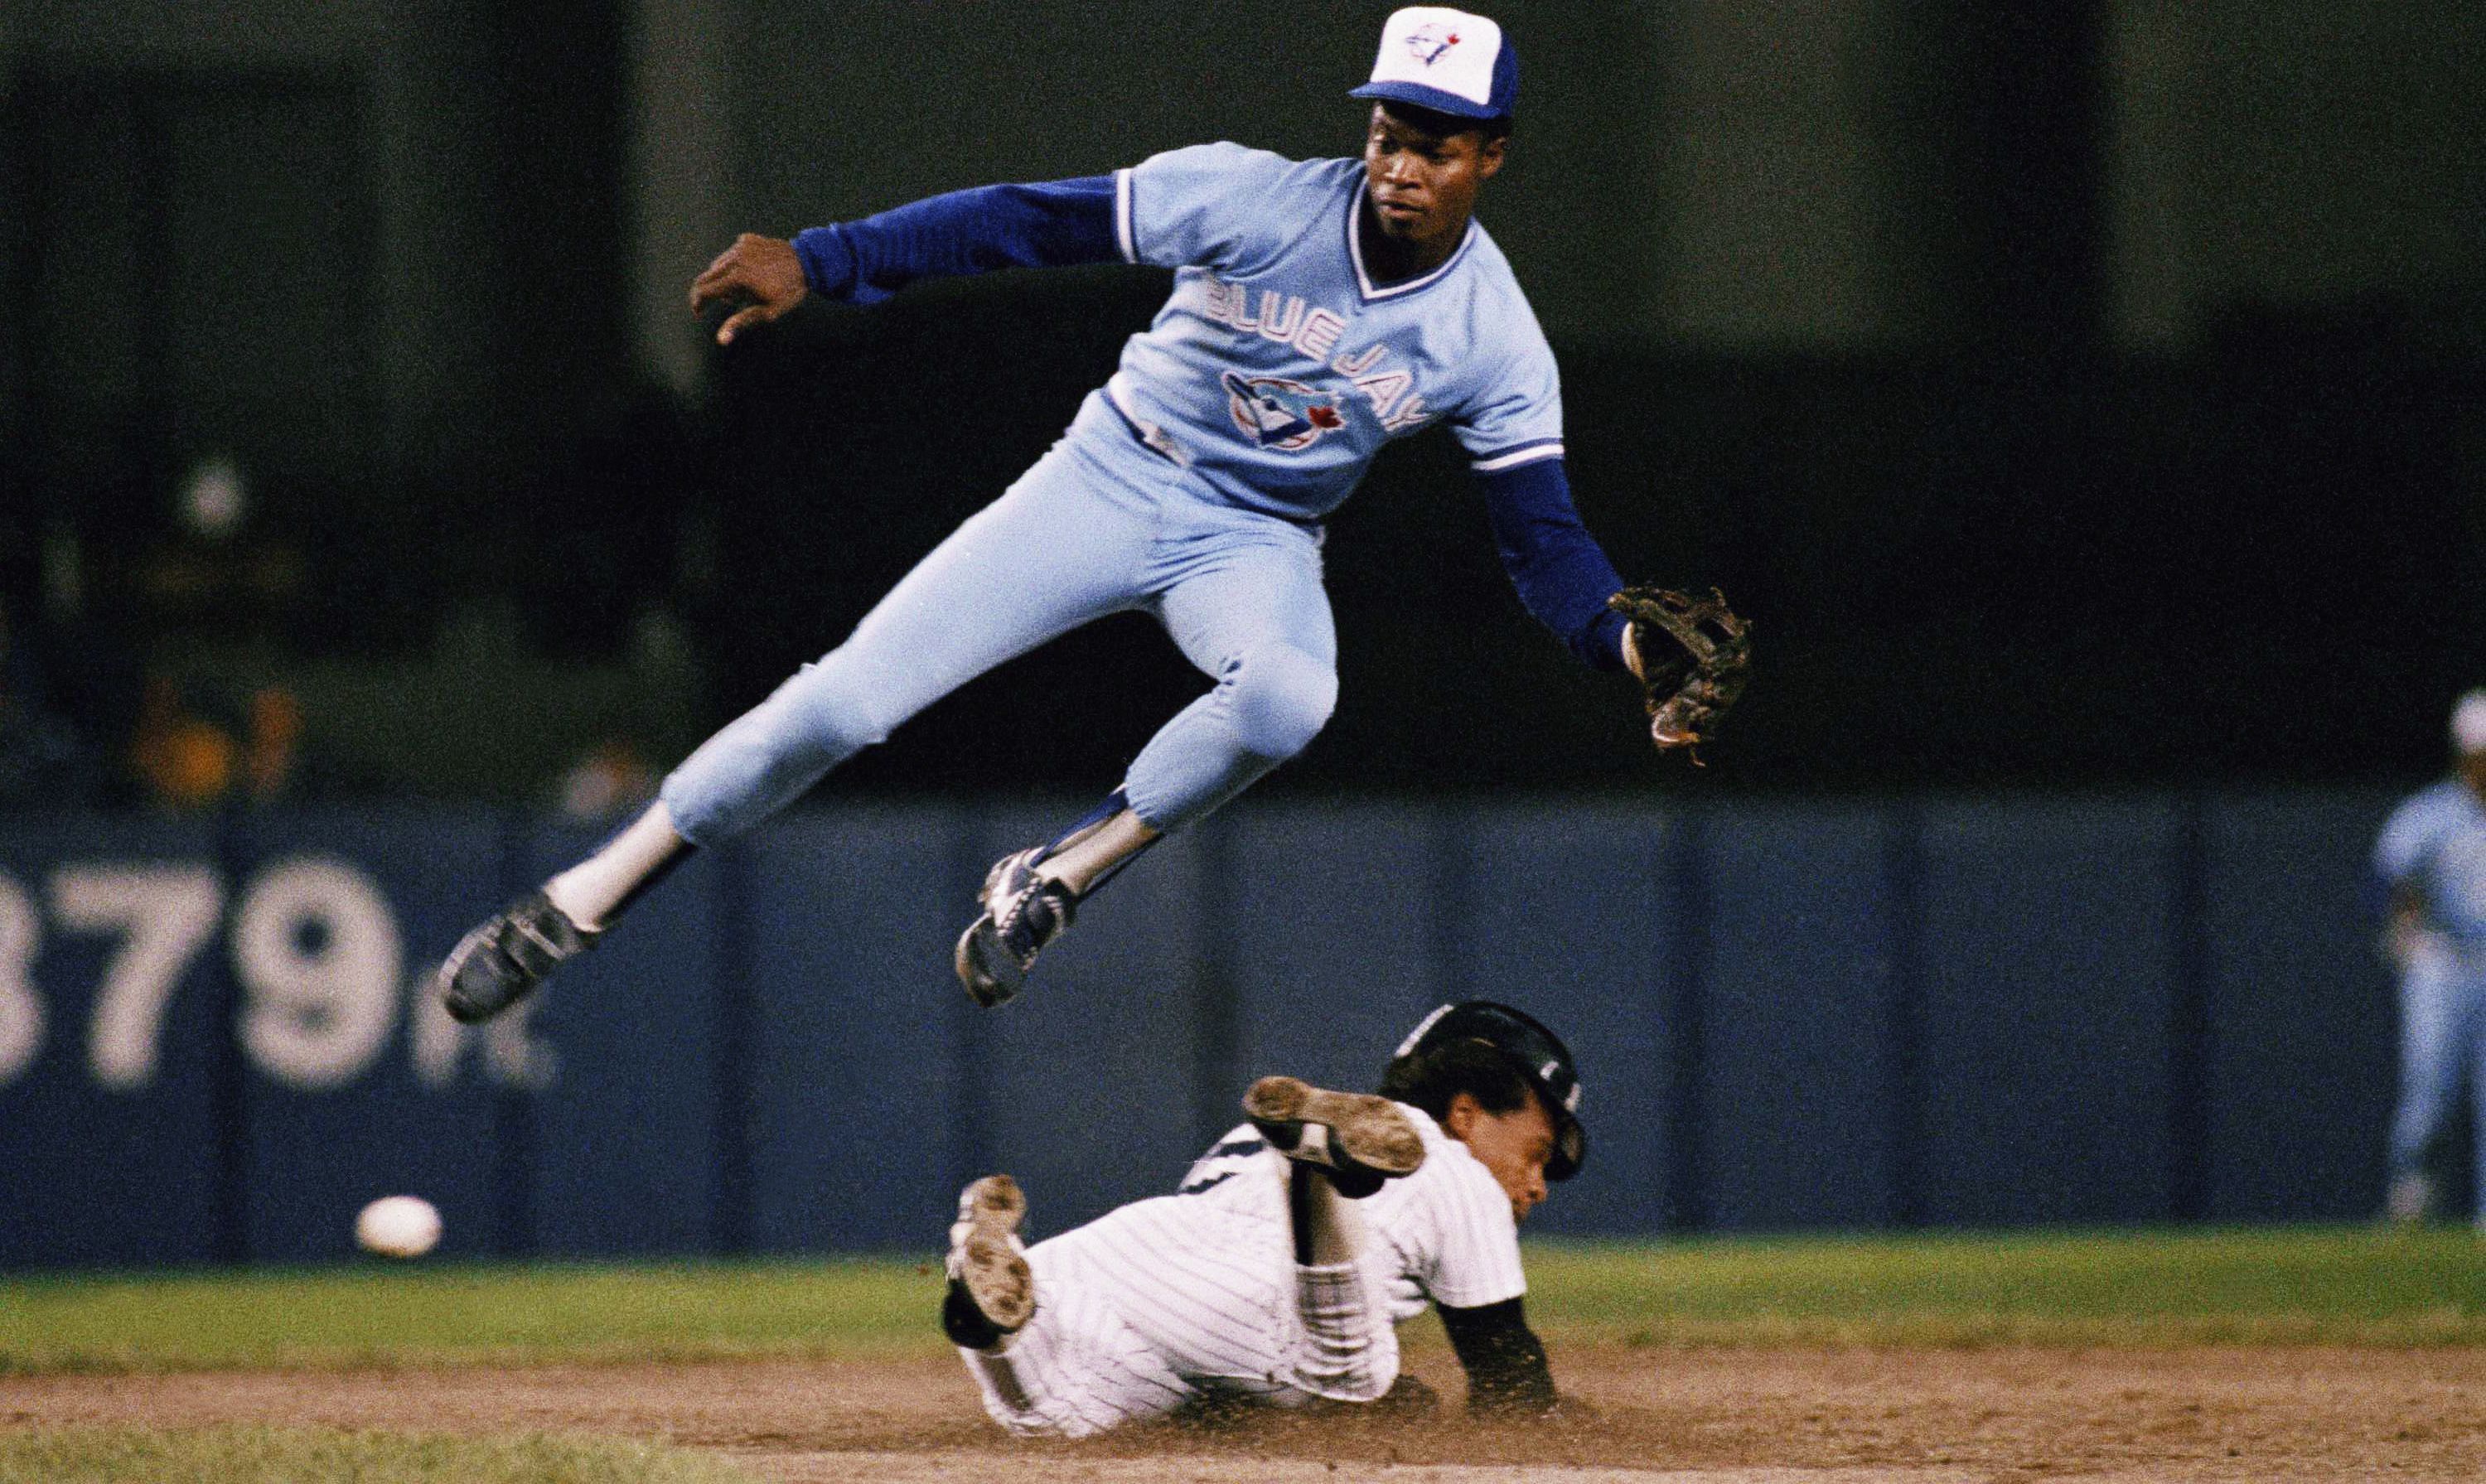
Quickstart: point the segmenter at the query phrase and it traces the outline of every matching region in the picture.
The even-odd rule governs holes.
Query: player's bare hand
[[[695,279],[690,289],[690,306],[694,314],[703,313],[712,305],[735,304],[740,306],[721,323],[715,336],[719,344],[729,344],[748,326],[772,322],[793,310],[808,294],[801,262],[789,241],[753,234],[742,234]]]

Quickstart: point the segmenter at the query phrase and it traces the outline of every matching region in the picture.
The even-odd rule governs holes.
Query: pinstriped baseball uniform
[[[1369,1234],[1360,1274],[1295,1266],[1286,1195],[1287,1161],[1243,1124],[1196,1162],[1176,1194],[1136,1202],[1030,1249],[1036,1292],[1036,1316],[997,1354],[961,1350],[990,1415],[1015,1434],[1079,1436],[1166,1412],[1202,1393],[1261,1398],[1283,1406],[1342,1392],[1308,1350],[1298,1304],[1330,1302],[1340,1283],[1359,1282],[1370,1325],[1356,1385],[1366,1396],[1386,1388],[1398,1370],[1395,1324],[1418,1316],[1432,1302],[1472,1308],[1523,1296],[1526,1286],[1509,1200],[1485,1167],[1421,1111],[1406,1109],[1427,1148],[1423,1167],[1359,1203]]]

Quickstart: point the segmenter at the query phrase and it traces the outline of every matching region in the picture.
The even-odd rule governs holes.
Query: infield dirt
[[[951,1358],[648,1365],[0,1378],[0,1423],[91,1422],[156,1426],[263,1422],[482,1434],[537,1430],[636,1437],[716,1450],[761,1477],[787,1484],[913,1484],[935,1480],[1179,1480],[1220,1484],[1382,1478],[1412,1484],[1502,1480],[1567,1484],[1624,1479],[1640,1484],[1984,1484],[1998,1480],[2207,1481],[2475,1480],[2486,1476],[2486,1351],[2472,1349],[1889,1350],[1606,1349],[1558,1354],[1557,1378],[1593,1409],[1585,1417],[1549,1424],[1473,1424],[1451,1413],[1429,1419],[1309,1418],[1257,1412],[1239,1423],[1147,1426],[1078,1443],[1013,1442],[984,1420],[963,1370]],[[1454,1363],[1438,1348],[1412,1356],[1411,1366],[1451,1397],[1459,1394]]]

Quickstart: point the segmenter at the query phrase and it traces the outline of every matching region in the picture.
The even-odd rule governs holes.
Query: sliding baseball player
[[[1581,1164],[1580,1086],[1569,1052],[1544,1026],[1507,1005],[1478,1001],[1441,1007],[1415,1029],[1387,1066],[1378,1096],[1326,1091],[1282,1076],[1259,1080],[1243,1101],[1247,1119],[1202,1155],[1174,1194],[1138,1202],[1026,1249],[1018,1236],[1027,1202],[1009,1176],[990,1175],[967,1187],[952,1235],[943,1320],[996,1421],[1016,1434],[1079,1437],[1174,1410],[1197,1398],[1371,1403],[1388,1395],[1399,1374],[1395,1325],[1435,1306],[1469,1379],[1471,1410],[1543,1413],[1558,1403],[1544,1349],[1526,1322],[1518,1223]]]

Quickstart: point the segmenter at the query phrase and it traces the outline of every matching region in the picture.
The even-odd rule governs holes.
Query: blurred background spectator
[[[88,801],[95,791],[94,759],[78,730],[59,703],[49,669],[29,634],[13,624],[5,597],[0,597],[0,806],[69,806]]]

